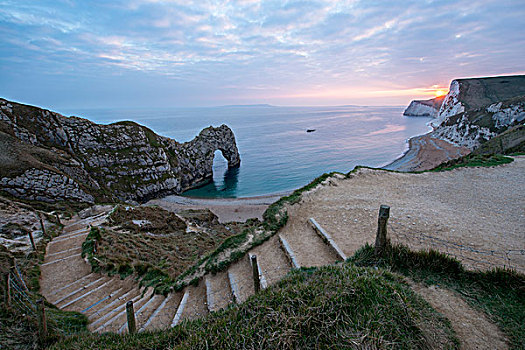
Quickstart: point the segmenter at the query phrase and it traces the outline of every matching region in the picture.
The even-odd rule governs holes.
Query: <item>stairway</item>
[[[131,276],[123,280],[118,276],[111,277],[91,272],[90,266],[80,257],[81,245],[88,233],[91,225],[101,224],[107,216],[107,211],[85,219],[74,218],[67,223],[62,234],[51,241],[48,245],[45,259],[41,266],[41,291],[48,301],[65,310],[81,312],[88,317],[90,330],[97,333],[106,332],[124,333],[128,331],[126,311],[126,302],[133,301],[137,331],[163,329],[175,326],[184,320],[198,318],[227,307],[233,303],[242,303],[254,294],[253,268],[250,257],[255,254],[257,258],[260,287],[264,289],[282,279],[292,267],[307,266],[318,266],[332,263],[341,259],[333,245],[323,243],[327,240],[309,222],[291,222],[276,235],[263,244],[250,250],[243,258],[233,264],[225,271],[204,276],[197,285],[189,285],[181,292],[171,293],[166,296],[153,294],[153,289],[141,287]]]

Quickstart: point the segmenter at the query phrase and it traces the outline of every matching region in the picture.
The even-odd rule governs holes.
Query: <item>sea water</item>
[[[384,166],[398,157],[406,150],[408,138],[427,132],[430,118],[407,118],[402,115],[403,107],[374,107],[352,106],[324,107],[279,107],[264,105],[250,106],[233,106],[198,108],[143,109],[80,109],[65,111],[67,115],[76,115],[98,123],[106,124],[124,120],[131,120],[146,126],[161,135],[173,138],[180,142],[189,141],[207,126],[227,124],[234,132],[241,157],[240,168],[228,169],[226,161],[218,150],[215,155],[213,169],[213,182],[205,186],[187,191],[183,195],[210,198],[230,198],[256,196],[286,192],[301,187],[324,173],[333,171],[348,172],[358,165],[377,167]]]

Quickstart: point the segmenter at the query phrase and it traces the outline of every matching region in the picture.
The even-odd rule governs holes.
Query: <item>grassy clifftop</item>
[[[458,344],[448,322],[431,308],[424,300],[417,296],[399,276],[383,270],[357,267],[352,264],[344,264],[337,266],[327,266],[316,269],[294,270],[276,286],[268,288],[242,304],[211,314],[206,318],[183,323],[179,326],[162,332],[142,333],[135,336],[120,336],[111,334],[76,337],[55,346],[54,349],[78,349],[93,348],[118,349],[196,349],[219,348],[223,349],[256,348],[306,349],[311,348],[371,348],[382,349],[393,348],[412,349],[453,348]]]

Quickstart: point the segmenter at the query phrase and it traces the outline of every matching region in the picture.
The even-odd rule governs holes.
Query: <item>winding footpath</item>
[[[127,332],[125,305],[127,301],[133,300],[138,331],[173,327],[183,320],[200,317],[236,302],[243,302],[254,293],[253,271],[249,257],[256,254],[259,267],[258,274],[263,289],[281,280],[291,268],[332,264],[351,255],[364,244],[374,242],[379,204],[391,205],[391,214],[388,228],[391,239],[416,249],[433,248],[455,256],[469,268],[480,269],[496,266],[512,266],[521,272],[525,271],[524,247],[525,169],[525,157],[516,157],[513,163],[491,168],[462,168],[447,172],[418,174],[394,173],[381,170],[360,169],[349,178],[335,176],[303,195],[301,201],[288,207],[289,220],[279,233],[263,244],[250,250],[246,256],[222,272],[202,278],[196,286],[188,286],[183,291],[165,296],[154,295],[151,289],[141,288],[135,280],[90,273],[90,266],[80,257],[80,247],[89,231],[89,225],[101,224],[108,213],[101,213],[85,219],[75,218],[68,222],[62,235],[50,242],[42,268],[41,292],[48,300],[62,309],[83,312],[90,321],[89,329],[95,332]],[[434,287],[413,286],[414,290],[422,295],[438,310],[450,319],[462,342],[462,348],[506,348],[505,340],[498,328],[481,313],[469,307],[461,298],[450,291]]]

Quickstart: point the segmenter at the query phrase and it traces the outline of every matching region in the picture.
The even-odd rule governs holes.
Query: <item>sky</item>
[[[525,74],[525,0],[432,1],[428,0],[265,1],[259,0],[218,1],[164,0],[20,0],[8,1],[0,0],[0,97],[50,108],[188,107],[239,104],[263,104],[304,106],[317,105],[404,105],[415,98],[430,98],[446,91],[453,78]]]

